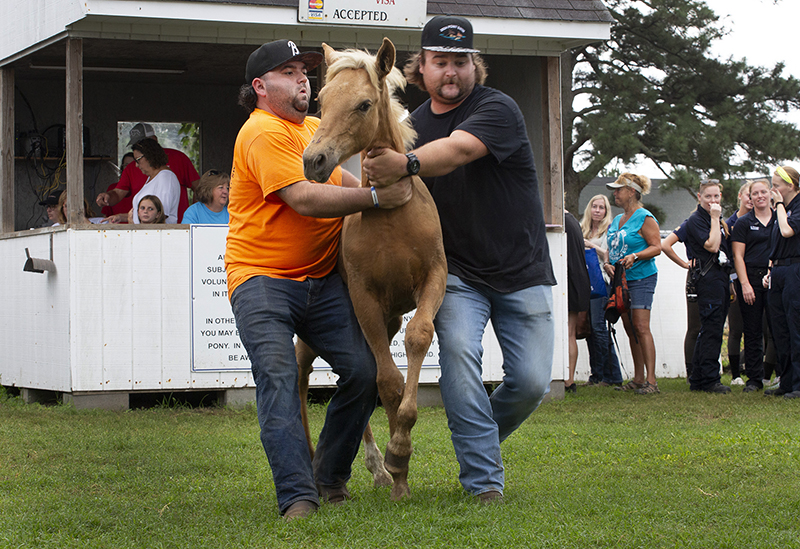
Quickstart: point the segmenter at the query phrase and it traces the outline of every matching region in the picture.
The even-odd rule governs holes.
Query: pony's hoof
[[[407,483],[402,484],[399,482],[395,481],[390,494],[391,501],[400,501],[411,497],[410,489]]]
[[[374,487],[378,488],[392,486],[393,480],[390,474],[384,469],[384,470],[373,473]]]

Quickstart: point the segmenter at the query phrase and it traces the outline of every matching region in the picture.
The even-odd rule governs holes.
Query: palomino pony
[[[422,362],[434,335],[433,319],[445,295],[447,269],[437,208],[421,178],[414,176],[411,201],[393,210],[372,209],[347,216],[342,230],[340,268],[347,284],[357,318],[377,363],[377,383],[381,400],[387,412],[391,437],[386,448],[385,466],[394,479],[390,498],[396,500],[410,496],[407,477],[412,447],[410,434],[417,418],[417,389]],[[416,137],[409,121],[399,122],[404,110],[392,92],[405,86],[405,79],[395,66],[395,47],[389,39],[385,38],[377,56],[354,50],[337,52],[323,43],[327,66],[326,83],[320,93],[321,123],[303,156],[305,177],[313,181],[327,181],[335,167],[353,155],[380,146],[404,152]],[[406,327],[405,346],[408,364],[406,383],[394,362],[388,344],[401,325],[402,315],[415,308],[416,314]],[[362,186],[367,187],[371,184],[362,173]]]

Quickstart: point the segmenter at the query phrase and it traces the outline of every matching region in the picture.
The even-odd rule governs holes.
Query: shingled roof
[[[449,14],[476,17],[485,17],[569,21],[610,22],[614,20],[601,0],[428,0],[427,13],[431,15]],[[294,7],[298,5],[298,0],[188,0],[198,2]]]

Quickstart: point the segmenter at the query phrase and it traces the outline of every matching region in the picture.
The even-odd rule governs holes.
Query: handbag
[[[608,323],[613,324],[617,322],[622,314],[628,313],[630,309],[630,298],[624,266],[623,266],[620,260],[614,265],[615,269],[611,290],[611,294],[605,308],[604,318]]]
[[[596,249],[592,248],[583,250],[585,251],[585,260],[588,270],[591,287],[591,298],[608,297],[605,281],[600,267]]]

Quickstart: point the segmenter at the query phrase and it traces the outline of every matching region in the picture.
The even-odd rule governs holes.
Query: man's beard
[[[305,115],[308,113],[309,105],[309,101],[306,97],[305,99],[298,95],[294,98],[292,102],[292,106],[296,111]]]
[[[446,104],[454,104],[459,103],[465,99],[469,94],[474,86],[474,85],[468,88],[464,84],[460,79],[452,79],[437,86],[435,90],[439,102]],[[455,97],[444,96],[442,92],[443,88],[449,85],[456,85],[459,90]]]

